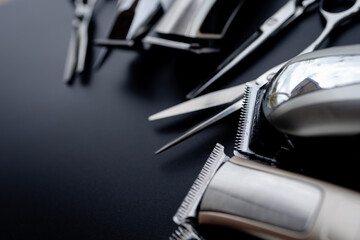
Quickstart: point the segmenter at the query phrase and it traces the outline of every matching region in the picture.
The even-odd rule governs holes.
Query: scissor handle
[[[356,2],[349,8],[345,10],[338,12],[331,12],[327,10],[324,9],[324,4],[326,0],[322,0],[320,4],[320,12],[326,22],[325,28],[324,29],[318,38],[301,53],[302,54],[306,53],[311,52],[319,48],[319,47],[332,31],[340,24],[344,21],[350,18],[360,11],[360,0],[356,0]]]

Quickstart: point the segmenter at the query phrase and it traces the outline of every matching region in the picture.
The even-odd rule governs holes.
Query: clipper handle
[[[220,225],[238,229],[263,238],[298,239],[355,240],[360,239],[360,194],[356,192],[318,180],[260,164],[234,156],[220,168],[211,181],[200,204],[199,223],[204,224]]]

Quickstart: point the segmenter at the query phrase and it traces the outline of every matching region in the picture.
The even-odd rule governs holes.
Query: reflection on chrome
[[[267,108],[273,109],[281,105],[282,103],[298,96],[306,94],[310,92],[350,85],[353,84],[360,83],[360,56],[355,55],[353,56],[335,56],[312,59],[293,63],[284,68],[280,74],[275,78],[267,92],[266,99]]]

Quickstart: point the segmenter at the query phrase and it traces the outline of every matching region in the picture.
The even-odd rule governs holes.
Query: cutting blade
[[[221,90],[206,94],[201,96],[184,102],[169,108],[168,108],[150,116],[148,119],[151,121],[179,115],[197,111],[209,108],[226,104],[233,102],[242,96],[246,88],[246,84],[241,84],[236,86]]]
[[[70,39],[68,49],[65,66],[64,71],[64,75],[63,77],[65,82],[70,82],[72,79],[76,70],[77,66],[78,57],[79,39],[78,29],[80,24],[80,22],[78,19],[74,19],[72,25],[73,25]]]
[[[244,60],[248,56],[253,53],[256,49],[270,38],[277,34],[281,30],[283,29],[303,14],[308,7],[317,2],[317,0],[310,0],[304,1],[301,5],[298,0],[289,0],[286,4],[277,11],[274,15],[267,19],[253,35],[231,55],[220,64],[211,78],[202,83],[197,87],[185,96],[190,99],[195,97],[199,95],[206,89],[216,81],[223,77],[224,75]]]
[[[212,117],[206,120],[192,128],[182,135],[164,146],[154,153],[158,154],[175,145],[179,143],[202,130],[223,118],[240,109],[243,105],[243,100],[241,97],[241,99],[237,101],[228,107]]]

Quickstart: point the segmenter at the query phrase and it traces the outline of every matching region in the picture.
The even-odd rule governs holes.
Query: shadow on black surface
[[[329,182],[335,184],[358,191],[360,191],[360,187],[358,186],[357,175],[358,177],[357,161],[360,157],[360,150],[357,146],[360,139],[360,135],[355,136],[337,137],[317,137],[313,138],[297,137],[289,137],[294,145],[295,151],[283,156],[279,160],[279,167],[285,169]]]
[[[239,231],[232,229],[224,227],[216,226],[205,225],[201,226],[199,230],[205,239],[225,239],[230,240],[241,239],[245,239],[260,240],[261,238],[254,237],[253,235],[250,235],[244,232]]]
[[[185,96],[186,92],[197,84],[200,80],[204,78],[204,73],[215,67],[217,54],[199,55],[179,50],[161,47],[153,46],[147,50],[142,50],[136,60],[131,63],[130,68],[131,75],[127,77],[127,89],[138,94],[149,96],[152,96],[156,92],[161,94],[162,91],[174,91],[176,95]]]

